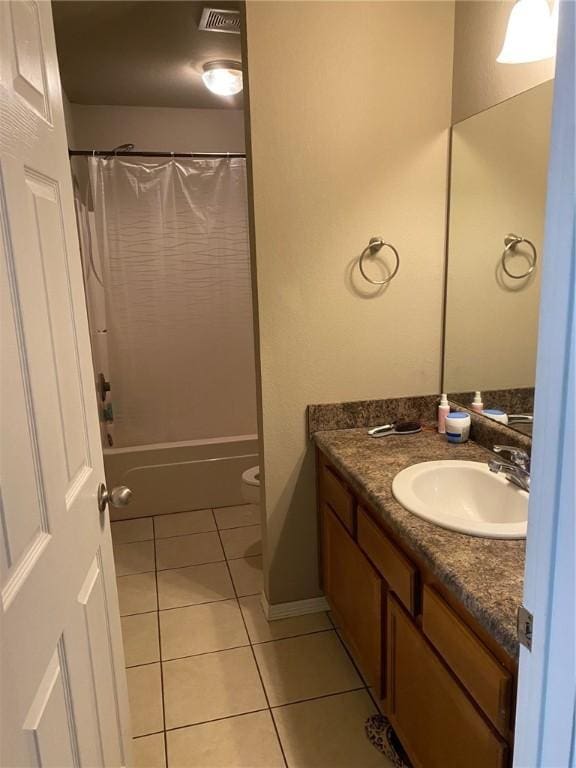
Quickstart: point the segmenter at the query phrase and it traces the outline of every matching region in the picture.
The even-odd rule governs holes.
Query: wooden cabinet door
[[[503,768],[507,763],[507,746],[494,732],[478,711],[399,603],[391,595],[388,599],[387,646],[388,715],[415,768]]]
[[[322,508],[323,524],[323,551],[322,556],[324,589],[330,605],[353,655],[368,680],[380,697],[382,684],[383,596],[383,581],[330,508],[325,503]]]

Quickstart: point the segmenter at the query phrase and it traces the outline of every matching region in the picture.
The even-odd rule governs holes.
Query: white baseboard
[[[329,610],[328,602],[324,596],[297,601],[274,604],[269,604],[265,594],[262,592],[261,599],[262,605],[266,618],[270,621],[325,611]]]

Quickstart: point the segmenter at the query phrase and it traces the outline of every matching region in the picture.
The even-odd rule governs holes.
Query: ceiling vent
[[[199,26],[199,31],[219,32],[236,34],[240,34],[240,12],[236,10],[223,10],[212,8],[204,8],[202,14]]]

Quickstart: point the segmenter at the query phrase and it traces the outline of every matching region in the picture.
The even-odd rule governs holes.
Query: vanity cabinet
[[[369,506],[361,502],[325,456],[319,450],[317,454],[322,576],[323,588],[332,611],[352,655],[377,696],[381,707],[392,723],[415,768],[507,768],[511,763],[515,663],[491,640],[453,596],[449,596],[417,556],[371,513]]]

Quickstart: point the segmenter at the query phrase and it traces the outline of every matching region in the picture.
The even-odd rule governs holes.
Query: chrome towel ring
[[[372,237],[366,247],[362,252],[359,259],[359,268],[364,279],[373,284],[378,285],[384,285],[390,282],[398,272],[400,264],[400,258],[397,249],[391,244],[386,242],[380,237]],[[380,251],[383,247],[389,248],[393,252],[395,259],[395,267],[389,276],[382,280],[376,280],[368,276],[364,269],[364,258],[369,255],[374,255]]]
[[[502,254],[501,261],[502,267],[507,276],[513,279],[522,279],[527,277],[533,273],[537,263],[537,251],[533,242],[526,238],[513,234],[509,234],[504,238],[505,249]],[[507,258],[509,255],[521,243],[526,243],[532,251],[532,256],[529,268],[523,274],[515,274],[509,271],[507,264]]]

